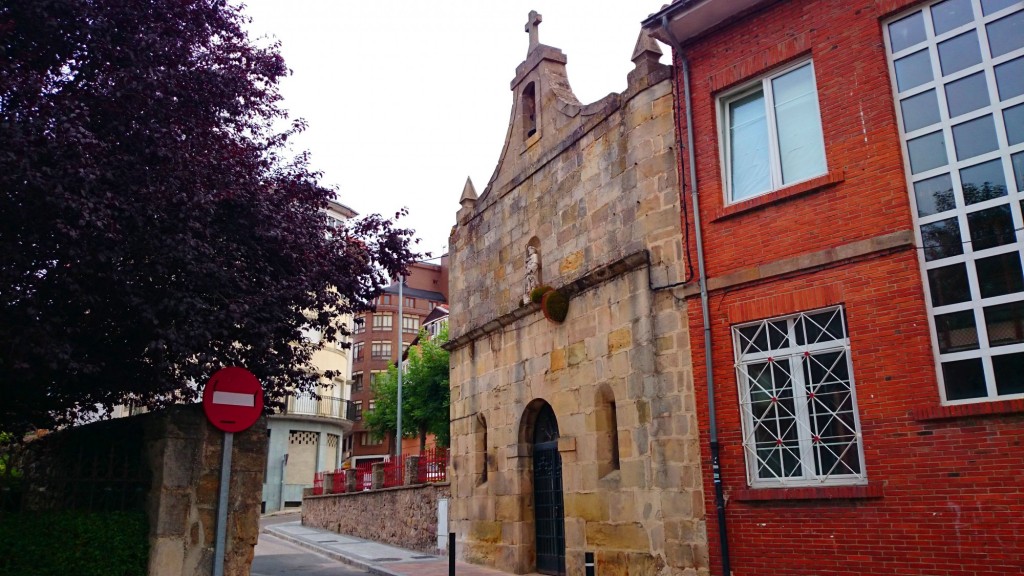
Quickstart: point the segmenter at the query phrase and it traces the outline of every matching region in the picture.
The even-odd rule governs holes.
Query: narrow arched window
[[[488,456],[487,451],[488,443],[486,418],[481,414],[476,417],[476,428],[474,432],[474,473],[476,477],[476,484],[482,484],[487,482],[488,472]]]
[[[602,385],[599,390],[595,408],[597,459],[599,476],[603,477],[620,468],[619,442],[618,433],[617,414],[614,394],[608,385]]]
[[[535,86],[533,82],[529,82],[524,89],[521,97],[522,107],[521,105],[522,120],[524,128],[524,139],[528,139],[535,134],[537,129],[536,122],[536,105]]]

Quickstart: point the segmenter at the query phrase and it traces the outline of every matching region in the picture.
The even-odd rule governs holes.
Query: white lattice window
[[[906,170],[925,287],[942,401],[947,405],[1024,397],[1024,194],[1024,32],[1024,4],[1018,0],[942,0],[896,16],[884,28],[893,91],[896,100]]]
[[[854,484],[866,482],[861,438],[845,317],[841,306],[735,326],[733,334],[746,460],[750,485],[756,487],[788,485]]]

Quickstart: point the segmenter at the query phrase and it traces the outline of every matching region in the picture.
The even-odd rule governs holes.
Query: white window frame
[[[983,14],[979,0],[972,0],[973,22],[935,35],[930,12],[938,0],[901,12],[883,22],[882,29],[908,188],[920,269],[935,365],[936,377],[941,405],[957,405],[1018,399],[1024,398],[1024,393],[998,395],[992,358],[1007,354],[1024,353],[1024,343],[990,346],[984,312],[985,308],[1024,300],[1024,292],[980,298],[980,283],[974,264],[979,259],[1016,252],[1024,259],[1024,215],[1020,204],[1024,199],[1024,190],[1017,189],[1010,157],[1024,153],[1024,144],[1009,146],[1006,140],[1002,111],[1024,103],[1024,94],[1000,101],[993,69],[1001,64],[1024,57],[1024,49],[1017,49],[994,58],[988,53],[986,25],[1022,10],[1022,5],[1010,6],[989,14]],[[968,214],[1009,203],[1017,238],[1016,242],[987,248],[975,253],[971,242],[965,242],[961,254],[926,261],[921,226],[956,217],[962,238],[969,236]],[[1001,162],[1007,186],[1007,195],[964,206],[960,170],[994,160]],[[942,363],[981,358],[987,395],[963,399],[948,400]],[[997,135],[998,146],[995,150],[960,160],[957,156],[952,131],[953,127],[991,114]],[[973,314],[978,344],[976,349],[941,353],[936,316],[969,310]],[[961,263],[965,264],[971,298],[966,301],[937,307],[933,305],[928,271]],[[990,104],[949,119],[945,87],[951,83],[979,73],[984,74]],[[982,61],[946,75],[942,74],[937,46],[944,41],[973,31],[977,34]],[[914,183],[949,174],[954,191],[956,208],[924,216],[918,214]],[[945,142],[946,164],[914,174],[911,168],[907,143],[916,138],[941,131]],[[935,89],[940,116],[939,122],[909,132],[905,130],[900,101]],[[917,53],[927,49],[933,72],[933,79],[901,92],[896,81],[895,60]],[[918,13],[923,12],[926,40],[893,53],[889,25]]]
[[[373,331],[391,331],[393,328],[393,314],[389,312],[382,313],[373,313],[373,325],[372,327]]]
[[[836,485],[862,485],[867,483],[863,444],[850,349],[849,333],[844,310],[838,306],[826,308],[736,325],[732,327],[737,382],[742,425],[744,453],[747,466],[748,485],[755,488]],[[842,465],[837,462],[832,469],[820,475],[815,472],[815,449],[831,450],[826,443],[820,443],[813,430],[808,405],[814,402],[813,391],[806,382],[802,363],[811,361],[816,355],[836,353],[840,352],[845,355],[852,415],[854,426],[852,433],[856,447],[850,443],[840,456],[848,450],[856,449],[860,472],[835,473]],[[792,383],[793,421],[797,434],[801,476],[784,476],[760,477],[759,471],[765,469],[758,455],[756,443],[757,424],[765,420],[766,413],[759,418],[753,413],[748,376],[749,366],[779,364],[788,374]],[[843,338],[797,344],[796,333],[798,321],[805,318],[812,323],[810,316],[824,313],[838,314],[843,330]],[[741,329],[755,327],[759,330],[773,330],[772,325],[785,322],[787,329],[788,345],[778,349],[751,350],[751,345],[741,334]],[[818,402],[815,406],[822,414],[831,411],[824,403]],[[785,410],[784,403],[771,403],[778,410]],[[781,435],[785,435],[791,430],[787,428]]]
[[[410,334],[418,334],[420,327],[420,317],[403,315],[402,324],[403,324],[402,329],[403,333]]]
[[[391,341],[373,341],[371,344],[371,359],[392,359],[393,355],[393,347]],[[385,344],[387,349],[386,354],[384,350]],[[374,351],[379,348],[380,352]]]
[[[726,205],[743,203],[778,190],[828,174],[828,156],[824,140],[824,128],[821,118],[821,103],[816,99],[818,109],[819,123],[822,128],[822,139],[821,143],[825,164],[821,172],[798,181],[783,184],[782,166],[778,142],[778,133],[773,94],[772,80],[807,65],[810,65],[816,95],[819,94],[813,60],[808,58],[776,70],[738,88],[724,93],[717,98],[717,118],[719,129],[719,144],[721,160],[724,201]],[[768,189],[740,199],[733,199],[732,167],[729,108],[729,104],[759,90],[763,91],[768,135],[768,139],[771,183]]]

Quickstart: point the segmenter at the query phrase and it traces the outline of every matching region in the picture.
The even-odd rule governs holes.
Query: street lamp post
[[[402,449],[402,413],[403,391],[403,378],[402,355],[404,347],[403,294],[404,276],[399,275],[398,302],[398,348],[397,383],[397,422],[396,445],[395,453],[398,460],[401,461]]]

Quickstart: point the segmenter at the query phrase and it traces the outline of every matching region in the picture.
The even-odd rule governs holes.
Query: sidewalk
[[[302,525],[298,520],[264,527],[262,532],[311,550],[336,560],[365,569],[371,573],[386,576],[446,576],[450,573],[448,557],[426,554]],[[458,562],[455,573],[459,576],[507,576],[507,573],[489,568]]]

